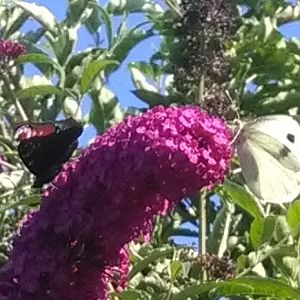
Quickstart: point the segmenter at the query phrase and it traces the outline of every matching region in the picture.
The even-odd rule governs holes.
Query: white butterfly
[[[300,116],[274,115],[268,116],[260,117],[244,125],[239,134],[236,141],[237,148],[237,152],[242,170],[242,173],[248,187],[255,196],[265,202],[276,203],[280,204],[293,201],[300,193]]]

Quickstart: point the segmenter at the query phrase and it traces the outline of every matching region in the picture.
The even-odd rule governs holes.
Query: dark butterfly
[[[67,118],[69,119],[53,122],[37,123],[29,122],[29,121],[18,123],[14,129],[14,136],[18,143],[18,152],[20,157],[29,170],[36,176],[33,186],[38,188],[51,181],[59,172],[62,166],[62,164],[68,160],[78,145],[77,139],[81,134],[83,130],[82,125],[72,118]]]

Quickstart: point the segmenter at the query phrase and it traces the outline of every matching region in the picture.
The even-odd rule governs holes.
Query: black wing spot
[[[280,156],[285,157],[286,157],[292,152],[285,146],[284,145],[282,149],[281,147],[279,154],[280,152]]]
[[[293,143],[295,142],[295,135],[288,133],[287,136],[286,136],[289,141]]]

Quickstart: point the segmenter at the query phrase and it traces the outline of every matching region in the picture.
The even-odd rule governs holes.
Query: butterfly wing
[[[290,202],[300,193],[300,130],[299,123],[291,117],[278,115],[259,118],[253,122],[246,125],[242,131],[237,148],[237,152],[239,157],[243,175],[247,185],[254,195],[267,202],[279,203]]]
[[[265,134],[269,136],[274,140],[285,146],[294,156],[298,160],[300,165],[300,129],[299,116],[274,115],[272,116],[267,116],[258,118],[253,122],[248,125],[248,135],[251,139],[255,139],[255,136],[260,132]],[[261,139],[261,142],[264,142],[264,139]],[[270,149],[273,147],[267,147]],[[258,136],[259,140],[261,138]],[[260,143],[260,141],[257,142]]]
[[[283,166],[282,162],[270,152],[266,151],[264,148],[249,140],[240,147],[239,146],[237,151],[244,178],[248,187],[254,195],[265,202],[276,203],[283,203],[290,202],[300,193],[300,176],[295,173],[299,170],[293,167],[288,161],[287,167]]]
[[[18,146],[18,151],[22,160],[29,170],[37,177],[33,187],[40,187],[44,184],[52,180],[59,172],[63,163],[69,159],[76,148],[78,144],[77,139],[82,132],[82,126],[74,120],[66,119],[68,120],[59,121],[54,123],[56,130],[55,132],[50,132],[50,134],[42,135],[36,134],[32,134],[32,137],[21,139]],[[40,133],[39,126],[35,127],[33,125],[33,129]]]

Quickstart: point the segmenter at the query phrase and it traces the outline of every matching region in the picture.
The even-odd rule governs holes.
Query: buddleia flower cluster
[[[218,115],[225,115],[231,103],[224,91],[223,83],[229,80],[229,62],[226,55],[226,44],[231,40],[236,27],[236,11],[231,0],[182,0],[181,5],[181,15],[175,25],[177,32],[178,42],[181,46],[181,52],[174,62],[174,84],[177,90],[182,93],[195,98],[199,97],[199,88],[202,83],[206,87],[206,92],[201,100],[203,108],[211,113]],[[200,83],[203,77],[205,82]],[[211,85],[215,85],[213,89]]]
[[[182,197],[191,196],[204,187],[211,188],[224,179],[232,154],[230,143],[231,139],[230,131],[221,119],[209,116],[194,106],[168,107],[158,106],[139,116],[131,116],[102,134],[73,161],[65,165],[54,181],[43,193],[40,210],[32,213],[24,222],[15,240],[9,261],[0,274],[0,300],[29,300],[36,299],[59,300],[92,300],[107,299],[108,284],[118,290],[126,286],[128,271],[128,255],[126,251],[126,244],[150,233],[152,229],[152,220],[154,215],[165,215]]]
[[[209,281],[224,280],[233,278],[236,274],[235,266],[233,262],[230,258],[226,256],[222,257],[218,257],[217,255],[213,254],[205,253],[207,254],[200,255],[190,260],[192,264],[191,269],[195,276],[197,272],[198,276],[202,276],[203,272],[206,272],[207,280]]]
[[[15,61],[20,55],[25,54],[26,50],[26,48],[21,44],[20,43],[9,40],[0,40],[0,69],[1,71],[5,70],[13,65]]]

